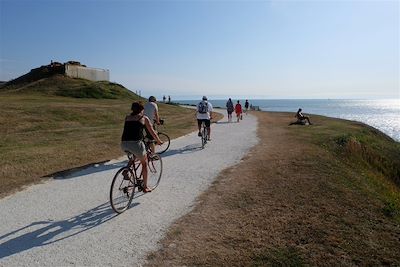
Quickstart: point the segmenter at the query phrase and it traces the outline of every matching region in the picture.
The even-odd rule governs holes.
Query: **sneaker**
[[[201,132],[199,132],[198,135],[200,138],[202,136]]]

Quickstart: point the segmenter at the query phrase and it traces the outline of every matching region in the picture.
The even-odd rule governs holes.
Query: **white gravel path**
[[[226,117],[219,123],[212,125],[212,141],[201,151],[200,140],[195,133],[173,140],[169,149],[163,156],[164,171],[160,185],[156,190],[148,194],[135,196],[130,209],[117,217],[110,207],[108,197],[111,180],[116,171],[127,162],[124,158],[86,169],[62,178],[52,179],[42,184],[32,186],[23,191],[0,200],[0,266],[141,266],[145,261],[146,254],[156,249],[159,241],[172,222],[191,210],[199,194],[207,189],[220,171],[239,162],[240,160],[258,140],[256,136],[257,121],[254,116],[248,115],[239,123],[226,123]]]

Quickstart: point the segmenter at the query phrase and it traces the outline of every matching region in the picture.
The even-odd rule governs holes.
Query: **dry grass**
[[[46,96],[33,94],[6,94],[2,93],[0,99],[0,197],[11,193],[26,185],[42,181],[44,176],[64,170],[77,167],[96,162],[100,162],[115,158],[123,155],[120,149],[120,139],[125,114],[129,113],[130,105],[132,100],[110,99],[82,99]],[[160,104],[160,113],[166,124],[163,130],[173,138],[189,133],[197,127],[193,111],[176,106]]]
[[[321,266],[346,266],[359,265],[368,266],[391,265],[396,266],[400,265],[400,223],[395,217],[385,215],[382,209],[385,197],[381,190],[364,181],[364,175],[357,166],[344,164],[350,158],[339,156],[327,146],[321,145],[322,135],[329,132],[326,136],[337,133],[336,121],[318,117],[312,119],[316,126],[286,126],[293,116],[281,113],[257,113],[260,127],[258,133],[261,141],[241,163],[222,172],[210,189],[199,198],[198,204],[192,212],[178,220],[170,229],[161,244],[161,249],[149,255],[148,266],[300,266],[304,265]],[[390,179],[384,178],[387,185],[384,189],[393,193],[398,199],[400,191]],[[383,179],[373,169],[369,169],[375,180]],[[349,129],[359,127],[346,123]]]

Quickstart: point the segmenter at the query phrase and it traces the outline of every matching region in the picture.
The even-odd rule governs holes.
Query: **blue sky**
[[[141,91],[142,95],[170,95],[174,99],[184,99],[207,95],[217,98],[227,96],[249,98],[400,98],[400,21],[400,1],[217,1],[186,1],[54,0],[50,1],[32,0],[0,0],[0,80],[8,80],[18,77],[33,68],[48,64],[52,60],[60,62],[75,60],[90,67],[110,69],[111,81],[120,83],[133,91]]]

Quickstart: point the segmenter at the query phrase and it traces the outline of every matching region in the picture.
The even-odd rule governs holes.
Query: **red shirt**
[[[237,114],[242,113],[242,108],[241,104],[236,104],[235,107],[235,113],[239,113]]]

